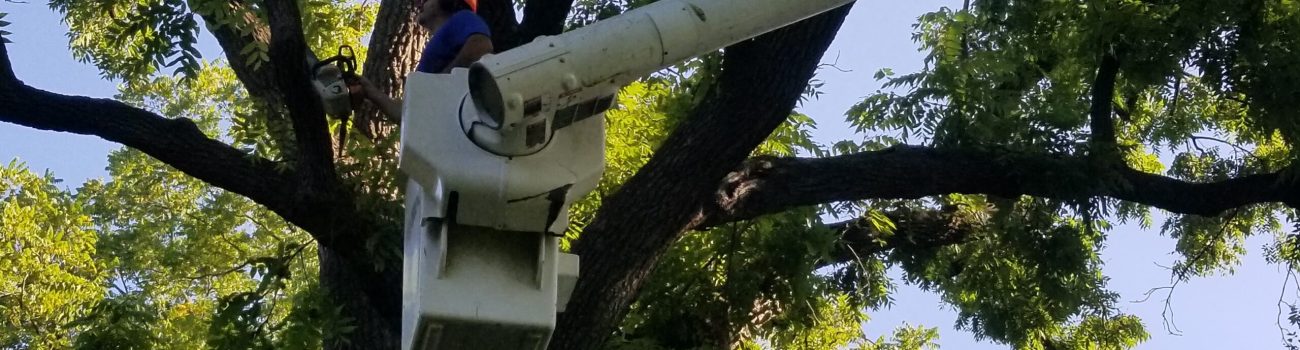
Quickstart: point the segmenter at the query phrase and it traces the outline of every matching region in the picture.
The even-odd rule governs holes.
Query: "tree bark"
[[[484,19],[490,29],[495,52],[502,52],[516,47],[523,41],[533,39],[524,37],[519,31],[519,24],[514,7],[514,0],[483,0],[478,2],[478,9],[477,14]],[[563,0],[569,3],[573,0]]]
[[[353,319],[348,323],[356,327],[351,333],[340,335],[348,341],[327,342],[323,348],[333,350],[374,350],[397,349],[400,345],[401,323],[401,278],[400,274],[382,274],[388,278],[385,282],[367,288],[367,284],[373,284],[373,277],[359,274],[359,272],[370,272],[374,270],[359,270],[353,261],[341,257],[327,248],[321,247],[318,255],[320,267],[319,277],[321,288],[335,304],[343,308],[343,314]],[[386,270],[400,272],[398,265]],[[374,297],[380,294],[382,299]]]
[[[362,76],[374,83],[381,91],[390,96],[402,97],[406,75],[415,69],[423,47],[430,34],[416,22],[418,9],[414,0],[382,0],[380,5],[368,47],[367,58],[362,67]],[[385,116],[374,106],[367,103],[357,111],[354,126],[369,138],[385,137],[395,125],[396,119]]]
[[[231,68],[244,87],[251,95],[272,105],[277,105],[280,101],[278,90],[270,72],[275,70],[270,62],[265,62],[256,68],[250,62],[245,55],[241,55],[245,47],[258,43],[269,44],[270,40],[270,29],[261,19],[256,17],[252,11],[242,11],[247,8],[248,4],[242,1],[230,1],[231,12],[245,14],[237,19],[243,22],[242,27],[246,28],[247,33],[242,33],[231,24],[221,25],[215,14],[207,13],[201,14],[208,30],[216,40]]]
[[[1114,97],[1117,80],[1120,68],[1120,63],[1114,53],[1107,52],[1101,59],[1091,89],[1090,108],[1089,112],[1090,118],[1091,140],[1094,156],[1101,156],[1107,159],[1113,159],[1118,157],[1116,134],[1115,127],[1112,116],[1113,112],[1112,101]]]
[[[283,98],[273,78],[274,64],[270,62],[262,62],[256,65],[248,58],[255,57],[241,54],[248,45],[270,45],[270,28],[264,21],[248,9],[249,3],[242,1],[229,1],[230,13],[242,14],[241,17],[227,19],[231,21],[241,21],[237,25],[245,29],[239,31],[234,24],[221,24],[215,13],[200,13],[209,32],[213,35],[225,56],[229,66],[251,97],[260,103],[275,144],[287,150],[293,149],[294,138],[291,132],[290,122],[282,112]]]
[[[296,142],[297,169],[305,193],[327,193],[339,191],[338,178],[334,165],[332,140],[329,134],[323,105],[313,86],[307,65],[308,49],[304,35],[301,16],[296,2],[285,0],[275,0],[264,3],[271,30],[270,55],[271,63],[277,67],[272,73],[277,86],[283,95],[293,128]]]
[[[518,27],[518,34],[511,40],[506,41],[505,45],[512,47],[525,44],[542,35],[555,35],[563,32],[565,28],[565,22],[572,8],[573,0],[528,0],[523,8],[524,18]]]

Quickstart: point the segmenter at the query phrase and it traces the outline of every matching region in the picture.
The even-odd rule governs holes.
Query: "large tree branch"
[[[307,61],[308,50],[303,31],[301,16],[296,1],[275,0],[264,3],[271,29],[270,58],[275,67],[274,76],[277,85],[284,96],[284,102],[289,112],[296,140],[298,172],[304,180],[303,186],[310,189],[307,194],[338,191],[338,180],[333,162],[332,141],[329,134],[323,106],[311,83]]]
[[[555,35],[563,32],[567,18],[572,9],[573,0],[528,0],[523,11],[524,17],[518,28],[517,38],[510,46],[518,46],[529,42],[538,36],[547,35]]]
[[[208,30],[215,38],[236,76],[251,95],[269,104],[279,105],[279,92],[271,73],[274,69],[271,63],[265,62],[256,68],[249,59],[251,57],[243,52],[250,45],[267,45],[270,41],[270,28],[248,8],[248,4],[242,1],[229,1],[230,11],[235,16],[230,16],[227,21],[240,23],[222,23],[215,13],[200,13]]]
[[[253,63],[259,55],[246,53],[245,49],[251,45],[269,45],[270,37],[270,27],[250,9],[247,1],[228,1],[228,10],[231,15],[225,17],[225,23],[213,12],[204,12],[198,13],[204,20],[206,27],[216,40],[233,72],[253,99],[261,104],[270,130],[270,135],[276,144],[287,150],[294,148],[294,137],[291,132],[290,122],[282,111],[283,99],[273,77],[274,64],[270,62]]]
[[[1103,154],[1107,157],[1113,156],[1116,151],[1116,136],[1115,127],[1112,116],[1112,101],[1114,97],[1116,84],[1120,66],[1118,59],[1113,53],[1106,53],[1102,58],[1092,86],[1090,108],[1090,125],[1094,154]]]
[[[688,117],[666,140],[650,161],[616,193],[608,198],[572,250],[584,259],[584,269],[571,298],[582,302],[570,304],[567,311],[560,316],[552,347],[558,349],[593,349],[601,347],[627,309],[657,258],[682,234],[696,225],[700,207],[711,204],[713,190],[725,175],[737,166],[788,117],[847,13],[849,5],[791,26],[730,47],[725,50],[722,70],[715,85]]]
[[[375,233],[394,226],[373,216],[359,213],[349,195],[336,191],[318,192],[302,185],[299,177],[280,171],[274,162],[248,154],[203,134],[193,122],[187,119],[170,119],[114,100],[62,95],[40,90],[23,84],[13,73],[5,45],[0,42],[0,121],[46,130],[97,136],[138,150],[180,171],[214,186],[248,198],[281,216],[287,221],[311,234],[321,246],[336,252],[349,261],[360,276],[361,284],[383,314],[395,325],[400,314],[400,289],[390,288],[400,283],[400,275],[393,268],[379,274],[371,267],[379,254],[366,251],[362,233]]]
[[[213,185],[244,196],[281,214],[288,220],[298,225],[315,226],[295,214],[291,201],[295,182],[287,175],[277,171],[274,162],[247,154],[206,136],[189,119],[169,119],[113,100],[61,95],[39,90],[23,84],[13,74],[5,45],[0,44],[0,90],[0,120],[38,129],[96,136],[137,149],[185,173]]]
[[[97,136],[141,151],[178,170],[212,185],[246,197],[268,208],[293,224],[311,233],[323,246],[344,248],[348,256],[364,257],[351,237],[342,237],[341,232],[368,232],[383,226],[362,215],[354,215],[351,201],[318,194],[303,194],[299,179],[283,171],[272,161],[248,154],[203,134],[193,122],[187,119],[171,119],[113,100],[55,94],[28,86],[16,78],[11,68],[6,45],[0,44],[0,120],[37,129]]]
[[[524,43],[519,32],[519,21],[516,17],[516,13],[513,0],[480,0],[477,13],[487,23],[491,31],[494,48],[496,52],[506,51]]]
[[[265,3],[272,34],[270,47],[272,63],[276,66],[275,77],[293,124],[298,147],[299,176],[303,180],[296,195],[301,201],[323,203],[310,214],[329,224],[315,231],[309,230],[325,248],[322,257],[335,252],[343,261],[332,261],[348,271],[346,280],[356,281],[369,299],[360,304],[372,306],[375,310],[361,310],[353,303],[352,310],[386,321],[386,325],[369,324],[360,331],[370,337],[396,331],[400,324],[401,295],[400,290],[400,275],[395,269],[379,270],[379,266],[390,266],[395,258],[381,247],[379,251],[367,251],[366,244],[392,231],[383,230],[394,226],[378,222],[384,219],[370,213],[358,213],[354,194],[344,188],[334,168],[332,145],[322,104],[310,81],[307,59],[308,52],[297,2],[288,0],[273,0]],[[389,348],[395,344],[364,344],[378,348]],[[321,240],[319,236],[326,236],[331,240]]]
[[[0,86],[8,87],[22,85],[22,82],[17,79],[8,56],[6,44],[4,38],[0,37]],[[1,109],[0,112],[4,112]]]
[[[910,199],[954,193],[989,195],[1010,198],[1026,195],[1060,199],[1081,199],[1095,197],[1108,197],[1152,206],[1176,213],[1212,216],[1237,207],[1260,203],[1281,202],[1293,207],[1300,206],[1300,186],[1281,173],[1250,175],[1216,182],[1198,183],[1142,172],[1125,167],[1097,168],[1086,157],[1059,157],[976,150],[947,149],[913,146],[896,146],[885,150],[826,158],[753,158],[726,179],[719,194],[717,208],[704,213],[708,226],[782,211],[794,207],[841,201],[872,199]]]
[[[275,170],[275,164],[268,160],[249,155],[204,135],[193,122],[187,119],[167,119],[113,100],[54,94],[29,87],[5,83],[0,89],[0,120],[38,129],[96,136],[137,149],[183,172],[216,186],[249,198],[274,210],[289,208],[294,182],[287,176]],[[290,221],[303,222],[287,216]]]

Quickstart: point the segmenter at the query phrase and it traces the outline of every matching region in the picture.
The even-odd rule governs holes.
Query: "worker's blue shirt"
[[[481,18],[471,11],[467,10],[461,10],[451,16],[435,33],[425,46],[421,59],[416,67],[418,71],[429,73],[441,73],[455,58],[472,35],[479,34],[490,36],[490,32],[487,25]]]

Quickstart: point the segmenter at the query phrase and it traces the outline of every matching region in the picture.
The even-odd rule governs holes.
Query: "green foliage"
[[[0,178],[12,184],[12,199],[26,201],[12,209],[31,213],[0,222],[6,241],[43,239],[22,250],[17,261],[5,256],[0,262],[26,264],[27,255],[82,252],[83,259],[57,258],[67,263],[46,265],[42,270],[22,264],[21,270],[34,272],[27,290],[48,299],[43,312],[28,306],[24,318],[6,318],[37,329],[20,328],[12,341],[48,345],[35,348],[126,348],[191,349],[209,346],[217,348],[317,348],[326,341],[344,341],[351,327],[336,307],[327,304],[316,282],[317,267],[315,245],[309,236],[248,199],[212,187],[130,148],[111,153],[108,168],[110,180],[91,180],[73,193],[57,189],[51,177],[40,178],[7,168]],[[124,101],[173,118],[190,118],[207,134],[231,141],[250,138],[236,129],[221,137],[221,126],[249,107],[237,104],[244,96],[229,68],[210,63],[188,81],[167,77],[126,85],[118,97]],[[68,280],[50,291],[34,287],[60,268],[84,275],[85,287]],[[45,251],[38,242],[60,242],[52,237],[86,246],[80,250]],[[60,236],[35,230],[31,227],[66,230]],[[273,142],[260,142],[272,152]],[[4,283],[18,287],[21,279]],[[34,343],[37,335],[47,338]]]
[[[62,14],[69,27],[70,49],[78,60],[95,64],[105,78],[134,82],[149,79],[163,68],[175,67],[173,73],[193,78],[202,68],[202,55],[197,48],[200,17],[211,20],[207,24],[211,29],[230,30],[233,34],[253,39],[239,53],[241,60],[256,68],[269,61],[268,31],[265,12],[260,8],[240,2],[209,0],[120,0],[98,1],[53,0],[48,5]],[[364,45],[359,44],[373,23],[378,4],[341,0],[309,0],[301,2],[307,44],[314,52],[331,53],[344,43],[358,49],[358,58],[364,58]]]
[[[14,161],[0,167],[0,243],[0,304],[0,343],[0,348],[58,349],[69,347],[72,334],[61,326],[87,314],[83,306],[104,297],[104,264],[96,258],[96,233],[86,212],[84,201],[55,186],[59,181],[49,174],[35,175],[22,164]]]
[[[882,305],[890,288],[881,262],[873,260],[853,264],[852,272],[861,278],[850,284],[841,283],[842,274],[816,272],[830,264],[826,260],[839,236],[821,225],[822,208],[810,207],[739,223],[730,224],[686,235],[662,257],[622,326],[624,336],[614,340],[610,347],[620,349],[704,349],[731,344],[747,348],[768,344],[783,348],[819,349],[837,345],[864,344],[859,324],[865,319],[864,307]],[[685,64],[682,69],[692,71],[692,75],[666,75],[631,84],[619,96],[619,108],[607,113],[606,171],[596,192],[573,206],[568,238],[572,240],[593,217],[602,197],[613,193],[644,164],[682,116],[697,102],[704,81],[713,77],[717,58],[707,58]],[[815,124],[809,116],[796,113],[756,150],[755,154],[787,156],[828,153],[808,134]]]
[[[12,34],[13,33],[0,29],[0,43],[12,43],[9,38],[4,37]],[[0,28],[4,28],[10,24],[10,22],[3,20],[8,14],[4,12],[0,12]]]
[[[0,325],[14,332],[0,332],[0,348],[163,349],[227,348],[314,349],[331,342],[345,342],[355,326],[319,289],[315,245],[310,236],[250,200],[209,186],[130,148],[109,155],[109,180],[92,179],[75,191],[60,190],[52,176],[33,176],[16,162],[0,170],[0,242],[0,269],[24,273],[5,273],[0,281]],[[265,26],[263,14],[230,1],[113,2],[55,1],[50,5],[65,15],[74,56],[97,64],[107,77],[124,81],[117,99],[164,116],[192,120],[205,134],[253,154],[289,165],[292,135],[283,112],[249,96],[224,61],[201,62],[192,46],[198,30],[193,18],[197,13],[217,19],[216,27],[229,26],[255,40],[245,54],[265,56],[265,37],[259,37],[257,26]],[[331,52],[342,44],[358,45],[372,23],[377,5],[344,1],[306,1],[303,14],[309,45],[321,52]],[[340,166],[346,176],[373,187],[357,186],[373,201],[385,204],[372,206],[400,219],[400,205],[395,203],[393,170],[382,171]],[[349,152],[357,156],[393,145],[352,142]],[[184,78],[156,74],[158,68],[177,64]]]
[[[653,152],[666,137],[676,118],[665,111],[675,104],[686,103],[673,92],[674,85],[662,80],[648,80],[633,83],[622,90],[617,99],[618,108],[609,111],[605,114],[607,126],[605,152],[605,171],[596,190],[571,206],[570,211],[570,224],[562,245],[567,250],[569,244],[594,217],[603,197],[613,193],[642,166],[648,161]]]
[[[1104,350],[1112,350],[1129,349],[1137,346],[1140,342],[1149,339],[1149,334],[1145,331],[1141,320],[1136,317],[1127,315],[1110,317],[1102,316],[1090,316],[1085,318],[1077,324],[1066,328],[1062,335],[1056,336],[1051,340],[1044,340],[1042,345],[1045,349],[1050,342],[1053,349]]]
[[[985,337],[1023,347],[1033,344],[1038,334],[1055,334],[1074,316],[1108,313],[1117,295],[1104,289],[1105,281],[1100,269],[1101,261],[1097,253],[1103,238],[1098,231],[1077,220],[1059,217],[1063,210],[1058,203],[1025,199],[1018,201],[1000,201],[993,204],[994,215],[985,230],[977,233],[964,244],[942,248],[934,254],[905,260],[903,267],[909,278],[927,289],[941,292],[944,300],[958,307],[959,327],[975,331],[978,337]]]
[[[1294,102],[1300,91],[1295,79],[1300,6],[1289,0],[1160,2],[1113,0],[1022,2],[995,0],[973,2],[968,9],[942,9],[920,17],[913,38],[927,54],[923,71],[901,75],[884,68],[876,76],[886,87],[851,108],[848,120],[864,137],[857,142],[836,144],[832,151],[851,152],[919,139],[939,147],[959,147],[1051,156],[1089,156],[1089,99],[1102,55],[1115,55],[1121,64],[1112,106],[1123,163],[1135,169],[1201,183],[1287,169],[1296,157],[1290,144],[1297,132]],[[1108,224],[1104,219],[1137,220],[1150,227],[1148,207],[1093,198],[1063,203],[1026,198],[1004,200],[971,196],[950,196],[944,199],[904,202],[909,207],[933,208],[948,205],[989,208],[990,221],[964,243],[936,249],[896,250],[886,259],[899,263],[911,281],[938,292],[959,310],[960,326],[982,336],[1022,348],[1130,348],[1147,337],[1139,320],[1113,311],[1114,294],[1106,290],[1098,255]],[[1230,271],[1245,252],[1245,238],[1264,231],[1283,238],[1265,250],[1275,262],[1295,262],[1294,235],[1282,236],[1278,205],[1243,207],[1216,218],[1173,214],[1161,230],[1178,241],[1176,252],[1185,258],[1172,268],[1177,279]],[[1120,180],[1102,186],[1133,186]],[[866,204],[870,208],[887,207],[882,203]]]
[[[788,214],[754,220],[687,235],[665,255],[641,293],[633,315],[625,321],[624,328],[631,337],[651,337],[674,347],[693,344],[715,344],[719,335],[703,333],[708,331],[761,336],[784,333],[778,330],[784,327],[805,326],[814,322],[819,309],[812,307],[843,295],[832,285],[830,276],[814,275],[820,264],[820,257],[827,255],[836,238],[834,231],[809,229],[809,220],[816,220],[816,210],[802,210]]]
[[[827,349],[884,350],[934,350],[939,348],[936,342],[938,335],[937,329],[904,325],[896,329],[893,334],[870,339],[863,334],[859,326],[867,320],[860,307],[858,307],[845,296],[818,301],[815,320],[807,324],[796,324],[773,334],[769,342],[769,348],[809,350]],[[747,348],[759,349],[755,345]]]
[[[179,0],[146,1],[141,0],[86,1],[54,0],[48,4],[54,9],[64,14],[66,22],[70,28],[70,47],[75,57],[80,61],[93,63],[101,68],[101,72],[106,78],[133,81],[149,77],[161,67],[177,67],[175,73],[192,75],[201,68],[200,61],[201,55],[197,48],[198,23],[186,2]]]
[[[76,337],[75,348],[80,349],[151,349],[168,348],[168,343],[178,339],[166,339],[154,330],[165,316],[141,295],[124,295],[103,300],[89,309],[86,317],[69,324],[83,332]]]
[[[571,28],[581,27],[599,20],[615,16],[631,9],[655,2],[656,0],[575,0],[568,21],[568,27]]]
[[[342,0],[303,0],[301,5],[304,13],[304,31],[309,48],[323,58],[333,56],[341,45],[348,45],[354,48],[358,62],[364,62],[367,47],[362,39],[369,34],[375,20],[375,16],[378,10],[378,3],[374,2]]]
[[[1274,214],[1278,208],[1266,206],[1255,206],[1235,210],[1222,217],[1183,216],[1169,220],[1162,228],[1165,233],[1178,240],[1176,251],[1188,258],[1172,267],[1179,279],[1185,279],[1189,276],[1198,276],[1211,274],[1218,271],[1230,273],[1245,252],[1245,238],[1257,232],[1269,232],[1280,234],[1282,229],[1280,219]]]
[[[286,316],[299,308],[311,308],[322,300],[295,296],[314,293],[316,262],[310,237],[247,199],[211,187],[133,150],[125,149],[109,155],[110,182],[91,180],[77,194],[88,199],[96,223],[102,229],[100,249],[107,252],[100,260],[112,263],[111,283],[115,286],[112,299],[130,297],[141,299],[161,316],[152,331],[169,334],[166,348],[195,348],[208,344],[223,348],[248,348],[241,344],[222,343],[224,338],[272,344]],[[211,64],[189,81],[187,88],[178,88],[179,80],[162,76],[151,82],[126,86],[119,98],[170,117],[193,119],[206,134],[218,136],[220,124],[243,109],[234,105],[240,92],[228,68]],[[260,328],[242,327],[252,318]]]

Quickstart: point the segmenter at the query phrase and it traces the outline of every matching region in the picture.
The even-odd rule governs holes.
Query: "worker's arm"
[[[452,68],[459,67],[467,67],[478,60],[483,56],[492,52],[493,48],[490,37],[483,34],[474,34],[467,38],[465,43],[451,63],[441,73],[449,73]],[[361,86],[365,97],[373,103],[377,105],[381,112],[395,122],[400,122],[401,114],[401,101],[390,97],[376,87],[367,79],[358,76],[357,81]]]
[[[371,82],[363,77],[357,76],[356,80],[360,85],[365,98],[369,100],[377,106],[382,113],[395,123],[400,122],[402,105],[401,101],[390,97],[379,89]]]
[[[494,49],[490,37],[483,34],[475,34],[468,37],[455,58],[445,67],[441,73],[449,73],[453,68],[460,67],[468,67],[485,55],[492,53]]]

